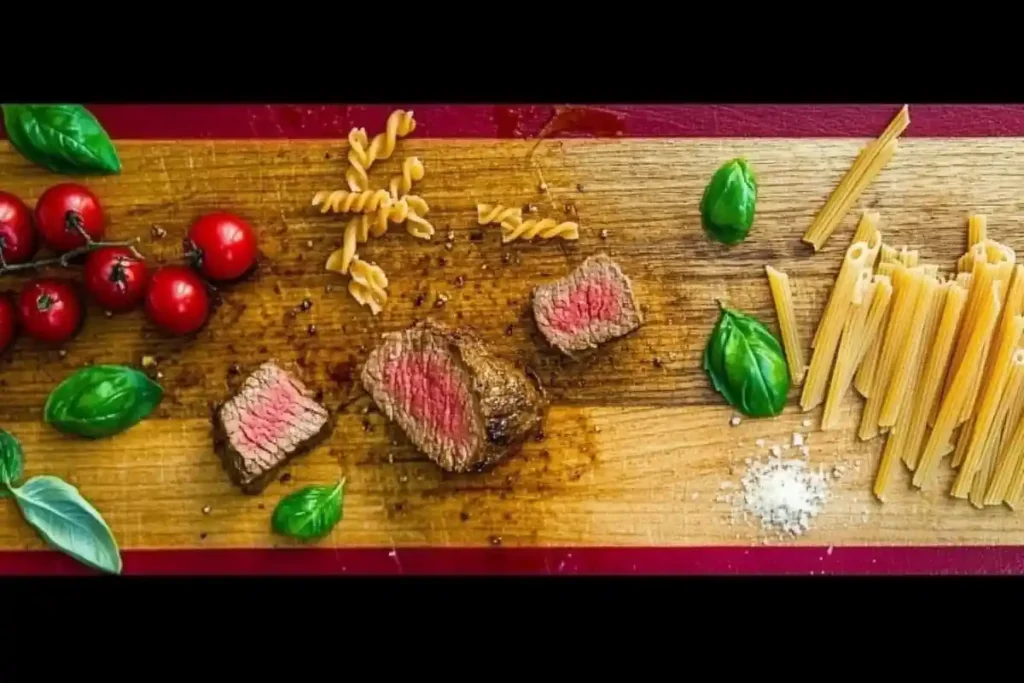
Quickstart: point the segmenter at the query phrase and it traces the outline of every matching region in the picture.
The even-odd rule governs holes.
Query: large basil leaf
[[[307,487],[285,497],[277,505],[272,515],[272,528],[276,533],[305,540],[319,539],[327,535],[342,518],[345,479],[341,479],[334,487],[317,485]]]
[[[11,489],[24,517],[39,533],[44,540],[53,547],[96,569],[119,574],[122,570],[122,561],[117,543],[110,529],[100,515],[81,495],[76,488],[55,476],[33,476],[23,486]]]
[[[730,405],[750,417],[762,417],[778,415],[783,409],[791,383],[791,377],[780,343],[759,320],[721,305],[720,316],[706,347],[704,357],[704,368],[716,389]]]
[[[131,367],[115,365],[99,365],[83,368],[67,378],[50,394],[44,409],[44,419],[62,432],[90,438],[107,437],[130,428],[149,415],[162,399],[163,388],[141,372]]]
[[[23,475],[23,450],[19,441],[6,430],[0,429],[0,497],[6,496],[3,486],[15,486]]]
[[[747,162],[740,158],[728,161],[718,169],[707,186],[700,202],[701,219],[704,230],[713,238],[727,245],[733,245],[745,240],[755,218],[758,189],[756,177]]]
[[[4,121],[7,134],[13,146],[29,160],[52,171],[69,174],[78,172],[89,173],[118,174],[121,170],[121,163],[112,141],[98,120],[84,106],[73,104],[41,105],[26,105],[8,104],[3,106]]]

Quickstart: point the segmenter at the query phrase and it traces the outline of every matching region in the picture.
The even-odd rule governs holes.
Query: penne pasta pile
[[[885,442],[872,491],[883,502],[893,474],[900,463],[913,472],[912,484],[918,489],[933,482],[939,462],[948,454],[957,473],[950,494],[967,499],[977,508],[1005,503],[1015,510],[1024,504],[1024,347],[1024,270],[1012,249],[987,237],[984,216],[968,218],[968,250],[958,259],[956,275],[940,277],[937,265],[920,262],[918,251],[883,244],[877,212],[863,213],[813,339],[811,360],[803,386],[801,407],[806,412],[823,404],[822,429],[835,429],[839,423],[838,407],[852,386],[865,400],[857,435],[864,441],[884,434]],[[769,279],[788,354],[796,354],[795,327],[787,336],[786,325],[794,325],[791,297],[777,295],[780,273],[771,269]]]

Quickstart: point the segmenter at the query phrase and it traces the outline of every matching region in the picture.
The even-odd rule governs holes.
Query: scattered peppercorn
[[[58,352],[58,356],[61,358],[65,358],[66,357],[68,352],[64,349],[60,349]]]
[[[258,509],[263,510],[265,509],[265,503],[261,503],[263,502],[257,504]]]
[[[495,535],[489,536],[489,541],[491,545],[496,547],[501,546],[502,542],[502,537]]]
[[[657,357],[656,357],[654,358],[653,358],[652,362],[655,368],[659,368],[663,367],[663,362],[661,358]]]
[[[440,267],[443,267],[447,265],[447,259],[442,256],[438,258],[438,263]]]
[[[465,285],[465,280],[464,276],[460,275],[458,276],[457,276],[454,283],[456,287],[461,288]]]
[[[333,290],[333,285],[329,284],[327,284],[324,289],[326,293],[331,293]]]
[[[434,304],[435,308],[442,308],[447,302],[450,298],[445,294],[439,293]]]
[[[461,521],[464,522],[468,521],[470,518],[469,512],[461,511],[459,515]]]
[[[507,252],[504,252],[502,256],[502,260],[503,264],[509,264],[511,261],[511,253],[506,251]]]
[[[230,365],[228,369],[228,375],[233,376],[240,374],[241,370],[240,366],[236,361]]]
[[[508,325],[505,331],[505,335],[510,337],[513,335],[514,329],[514,325],[509,324],[511,325]]]
[[[310,324],[307,329],[309,335],[311,336],[316,335],[317,331],[317,328],[315,324]]]
[[[581,193],[585,192],[584,191],[584,185],[579,183],[577,185],[577,191]]]
[[[151,236],[156,239],[160,239],[164,238],[167,234],[166,230],[154,224],[151,228]]]
[[[289,472],[284,472],[279,478],[279,482],[282,484],[286,484],[291,480],[292,476]]]
[[[414,307],[420,307],[424,302],[426,297],[426,293],[420,292],[417,296],[414,301]]]
[[[300,307],[302,311],[307,311],[314,305],[310,298],[306,298],[301,302]]]
[[[199,534],[200,540],[204,540],[207,538],[208,534],[207,532],[202,532]]]
[[[609,231],[606,229],[602,229],[599,234],[600,238],[603,239],[607,239],[609,235]]]

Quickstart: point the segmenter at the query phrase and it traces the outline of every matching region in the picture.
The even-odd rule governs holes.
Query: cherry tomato
[[[194,222],[189,231],[186,246],[190,259],[205,276],[212,280],[220,281],[233,280],[242,276],[254,266],[257,258],[257,239],[250,224],[238,216],[224,212],[215,212],[203,216]]]
[[[68,281],[53,279],[41,279],[26,283],[21,292],[18,303],[20,323],[25,332],[34,339],[45,342],[58,343],[68,340],[78,331],[82,320],[82,308],[79,297],[74,288]]]
[[[131,309],[141,301],[145,294],[148,271],[145,262],[133,254],[132,250],[126,247],[103,247],[90,253],[86,261],[84,275],[86,288],[91,295],[103,308],[115,312],[123,312]]]
[[[0,355],[4,352],[15,338],[17,327],[17,315],[15,307],[8,295],[4,294],[0,294]]]
[[[15,195],[0,191],[0,253],[4,262],[12,264],[28,262],[36,251],[36,236],[31,219],[31,213],[27,206]]]
[[[197,331],[206,322],[209,312],[209,299],[205,284],[194,270],[181,266],[165,266],[155,271],[151,278],[146,293],[146,313],[151,321],[166,332],[178,335],[185,335]]]
[[[102,239],[105,225],[105,217],[98,198],[84,186],[73,183],[63,183],[51,187],[45,191],[36,204],[35,213],[36,224],[44,241],[55,251],[64,252],[85,245],[86,241],[80,230],[85,231],[94,242]]]

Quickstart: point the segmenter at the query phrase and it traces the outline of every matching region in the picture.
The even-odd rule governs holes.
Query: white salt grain
[[[799,433],[793,433],[792,438],[792,445],[798,447],[804,445],[804,439],[803,434]]]
[[[756,461],[749,467],[741,480],[743,491],[741,502],[744,509],[760,521],[762,528],[798,536],[807,531],[813,518],[818,514],[828,497],[828,483],[823,475],[809,470],[805,461],[797,459],[781,460],[776,457],[763,461]]]
[[[808,419],[804,419],[806,420],[803,420],[802,425],[803,427],[807,428],[811,427],[812,423],[812,420]]]
[[[733,427],[738,426],[741,422],[741,418],[738,416],[733,416],[730,421],[730,423]]]
[[[763,439],[760,439],[756,440],[755,445],[759,448],[763,448],[765,445],[765,440]]]
[[[695,501],[698,500],[699,495],[700,494],[696,492],[692,494],[691,499]]]
[[[773,445],[770,449],[771,454],[775,457],[777,458],[781,456],[781,450],[780,446],[776,445]]]
[[[733,486],[732,482],[728,481],[723,481],[720,485],[720,489],[724,490],[729,489],[731,489]]]

